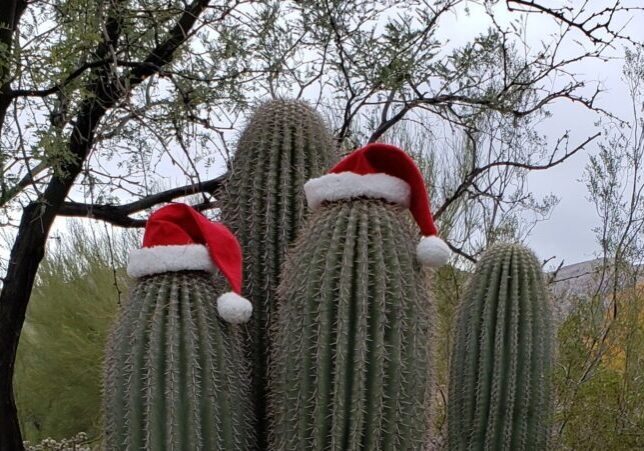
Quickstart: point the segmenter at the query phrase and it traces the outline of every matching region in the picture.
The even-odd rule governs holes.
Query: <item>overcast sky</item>
[[[530,178],[530,188],[536,194],[542,195],[553,191],[561,199],[549,221],[545,221],[537,225],[530,239],[530,243],[541,257],[546,258],[557,256],[557,262],[563,259],[568,264],[590,259],[596,256],[599,249],[592,228],[599,225],[599,220],[593,204],[587,199],[589,194],[582,179],[589,155],[597,152],[597,143],[592,143],[586,151],[573,157],[561,165],[544,172],[534,172]],[[585,79],[601,81],[605,91],[598,99],[598,106],[626,120],[632,120],[632,104],[625,85],[621,79],[623,61],[619,58],[608,62],[596,60],[585,62],[576,69]],[[571,144],[579,143],[599,130],[596,125],[597,115],[577,105],[562,101],[551,107],[552,117],[542,124],[543,131],[554,138],[563,128],[571,130]],[[641,14],[628,25],[631,34],[642,43],[644,40],[644,21]],[[619,47],[615,53],[621,55],[623,50]]]
[[[537,197],[553,193],[561,199],[549,220],[537,224],[527,242],[542,259],[556,257],[552,264],[557,264],[562,260],[570,264],[594,258],[599,250],[592,228],[598,225],[598,217],[593,206],[587,199],[588,193],[582,178],[589,154],[596,152],[597,144],[591,144],[585,152],[576,155],[561,165],[543,172],[533,172],[529,178],[529,188]],[[630,120],[632,116],[632,107],[625,87],[621,80],[622,60],[623,47],[619,46],[611,53],[614,58],[610,61],[588,60],[574,67],[584,80],[600,81],[606,91],[598,99],[597,105],[622,118]],[[566,101],[560,101],[549,107],[553,117],[541,123],[538,130],[554,140],[566,130],[570,130],[570,145],[574,147],[600,130],[595,124],[599,117],[592,112]],[[464,43],[487,28],[489,22],[484,12],[471,7],[469,15],[463,14],[449,18],[440,25],[443,36],[457,43]],[[540,41],[559,28],[552,20],[542,15],[532,14],[527,17],[527,42],[538,49]],[[644,14],[640,13],[636,16],[623,16],[616,19],[626,27],[625,31],[640,42],[644,42]],[[501,1],[497,9],[502,20],[516,19],[516,13],[509,14]],[[598,10],[605,5],[614,1],[594,0],[590,3]],[[563,51],[577,51],[576,44],[569,40]],[[626,0],[625,4],[642,6],[642,0]],[[553,5],[565,3],[561,1],[552,1]]]

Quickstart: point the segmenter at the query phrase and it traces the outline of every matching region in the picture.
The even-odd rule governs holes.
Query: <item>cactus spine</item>
[[[312,214],[306,228],[299,237],[286,264],[280,290],[279,314],[273,330],[275,335],[271,363],[271,444],[274,450],[340,450],[421,450],[427,425],[429,374],[428,367],[430,314],[424,275],[416,260],[414,251],[417,235],[406,218],[407,210],[379,200],[359,199],[326,204]]]
[[[489,249],[478,264],[459,309],[455,340],[451,359],[448,413],[448,438],[450,450],[544,450],[548,448],[551,395],[550,373],[552,368],[553,340],[552,318],[540,265],[533,252],[517,244],[498,244]]]
[[[104,405],[106,429],[105,448],[109,450],[248,450],[253,446],[252,413],[250,401],[248,366],[245,362],[239,329],[218,319],[216,308],[217,293],[210,274],[198,271],[183,271],[153,275],[138,280],[113,330],[107,347]]]
[[[249,350],[253,368],[253,385],[258,429],[259,449],[265,449],[266,399],[266,371],[269,345],[267,330],[275,314],[275,292],[279,282],[279,276],[286,250],[304,220],[307,211],[302,186],[308,179],[319,176],[333,163],[335,156],[333,140],[321,117],[302,101],[274,100],[261,105],[250,119],[239,140],[230,173],[221,196],[222,221],[233,231],[242,246],[244,261],[245,294],[254,306],[253,316],[247,328],[249,339]]]

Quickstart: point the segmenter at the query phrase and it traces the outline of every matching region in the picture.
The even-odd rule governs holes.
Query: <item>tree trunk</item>
[[[23,450],[22,440],[13,393],[12,380],[16,353],[27,306],[38,267],[44,255],[45,247],[49,231],[60,207],[70,190],[81,168],[93,140],[95,127],[107,109],[100,96],[86,102],[78,116],[78,122],[70,138],[69,151],[74,157],[74,161],[65,165],[59,175],[52,178],[40,200],[31,203],[24,209],[16,240],[13,246],[0,298],[0,450]],[[97,84],[97,89],[106,94],[111,90],[100,88]]]
[[[0,48],[4,48],[5,53],[4,57],[8,58],[12,50],[13,38],[16,27],[27,5],[24,0],[2,0],[3,4],[0,8]],[[12,100],[10,85],[10,79],[8,76],[8,66],[0,63],[0,136],[1,136],[7,111]],[[0,60],[4,56],[0,54]]]
[[[18,450],[23,449],[22,440],[13,393],[12,384],[15,357],[21,329],[24,321],[27,304],[38,266],[43,256],[46,239],[52,220],[44,217],[39,218],[40,212],[38,204],[32,203],[25,208],[23,214],[16,241],[11,254],[7,275],[0,297],[0,450]],[[43,215],[51,216],[53,210],[49,207]]]
[[[31,203],[24,209],[0,296],[0,451],[18,451],[24,449],[13,392],[12,380],[16,353],[28,303],[39,264],[43,257],[50,228],[74,183],[93,144],[95,130],[104,114],[146,78],[157,73],[160,68],[170,62],[175,51],[190,35],[190,31],[201,14],[207,7],[209,0],[194,0],[167,35],[165,40],[158,44],[141,64],[132,69],[125,79],[117,79],[117,75],[108,66],[96,68],[87,88],[90,93],[81,106],[69,139],[68,152],[73,158],[62,167],[58,174],[53,175],[45,191],[37,201]],[[100,60],[117,47],[123,18],[120,14],[119,4],[125,0],[110,0],[111,9],[105,25],[105,41],[98,46],[96,56]]]
[[[20,325],[24,320],[24,309],[15,311],[16,305],[0,299],[0,336],[6,332],[15,334],[7,340],[0,338],[0,450],[18,450],[23,448],[12,388],[12,377],[15,357],[20,330],[12,330],[8,323],[15,317],[21,318]],[[37,266],[42,258],[44,247],[31,247],[24,239],[15,243],[8,267],[14,266],[16,261],[22,261],[18,266],[26,269],[20,273],[22,281],[15,280],[15,283],[9,283],[5,280],[2,290],[2,296],[13,297],[20,292],[20,286],[31,286],[36,272],[29,267],[33,265]],[[12,50],[13,38],[16,27],[27,5],[24,0],[6,0],[0,10],[0,44],[4,49],[5,54],[0,56],[8,60]],[[12,101],[8,65],[0,63],[0,137],[2,133],[6,114]],[[32,218],[35,210],[34,206],[28,206],[24,211],[22,221],[19,230],[19,235],[25,236],[24,229],[33,223],[26,218]]]

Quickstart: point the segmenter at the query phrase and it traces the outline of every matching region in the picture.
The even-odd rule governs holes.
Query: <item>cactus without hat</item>
[[[448,442],[450,450],[548,450],[551,414],[551,374],[553,354],[553,330],[551,309],[548,301],[540,263],[529,249],[517,244],[497,244],[487,251],[478,263],[459,308],[456,331],[451,359],[448,406]]]
[[[334,142],[323,119],[304,102],[292,100],[273,100],[263,104],[254,112],[240,138],[231,166],[231,171],[221,194],[221,219],[235,233],[241,244],[244,255],[245,294],[254,305],[253,319],[246,327],[249,340],[248,350],[252,361],[252,371],[259,449],[265,449],[266,425],[266,372],[269,343],[268,328],[275,315],[275,295],[286,250],[295,237],[307,213],[302,186],[308,179],[322,174],[335,160]]]

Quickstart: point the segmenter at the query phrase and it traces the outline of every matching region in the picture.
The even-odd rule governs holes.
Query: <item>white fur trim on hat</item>
[[[245,323],[250,319],[253,309],[252,304],[245,298],[233,292],[226,292],[217,298],[217,310],[222,319],[230,323],[236,324]]]
[[[316,209],[325,201],[334,201],[362,197],[382,199],[386,201],[409,207],[411,190],[409,184],[402,179],[382,173],[361,175],[351,172],[341,172],[328,174],[305,182],[304,189],[308,205],[312,209]]]
[[[441,239],[436,236],[426,236],[421,238],[421,239],[417,246],[416,251],[418,260],[424,265],[435,267],[441,266],[447,263],[451,254],[451,251],[447,244]]]
[[[128,275],[134,278],[139,278],[148,275],[169,272],[187,270],[201,270],[209,272],[215,272],[215,267],[212,261],[206,246],[199,244],[189,244],[187,245],[162,245],[137,249],[131,252],[129,259],[127,270]]]

